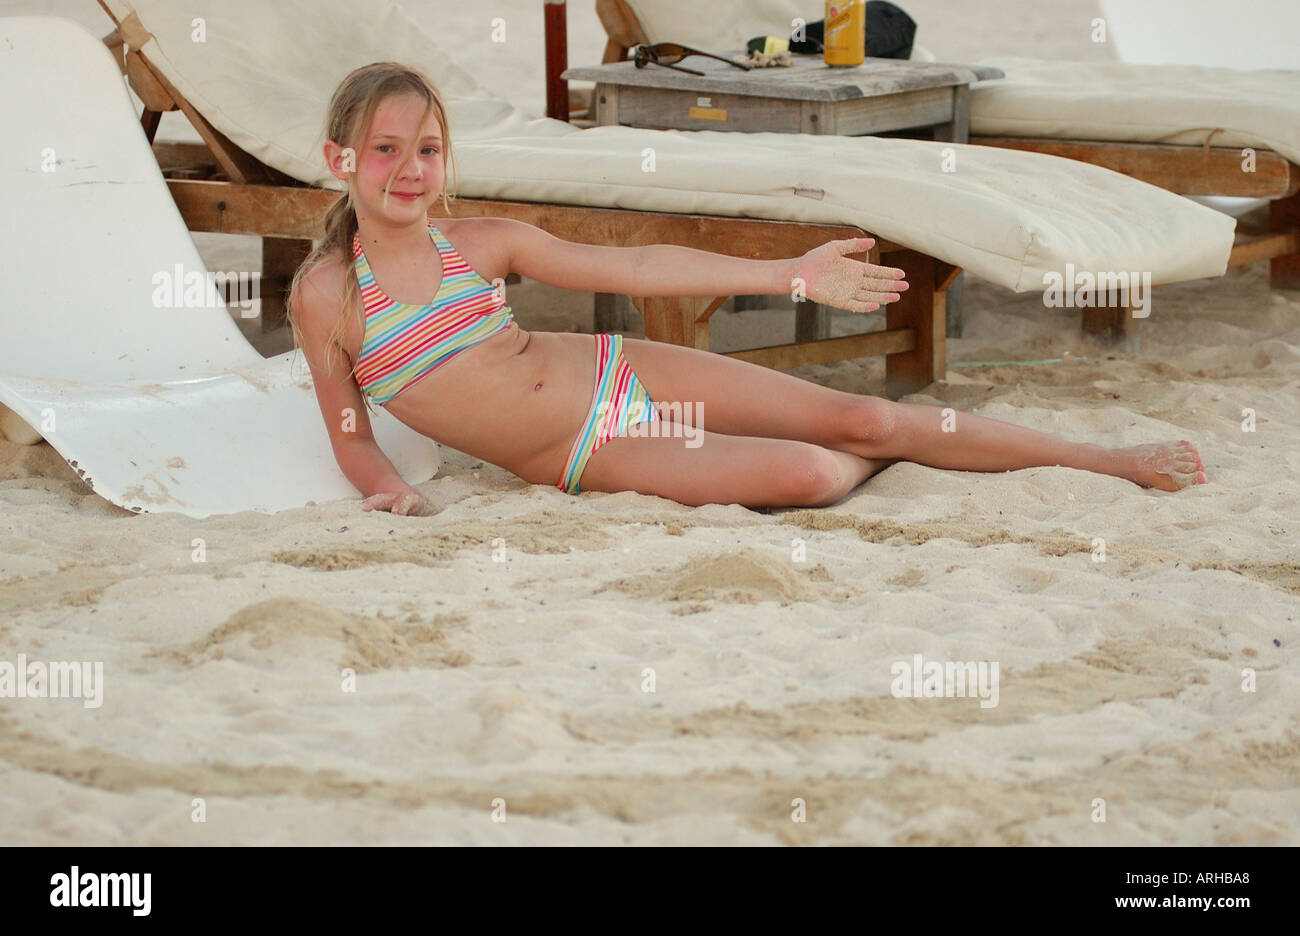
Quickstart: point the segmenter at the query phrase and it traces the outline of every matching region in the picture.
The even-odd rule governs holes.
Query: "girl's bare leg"
[[[1113,449],[1090,443],[1073,443],[1038,431],[976,415],[935,406],[893,403],[883,409],[870,404],[859,423],[860,437],[842,449],[869,457],[898,457],[935,467],[977,471],[1005,471],[1037,466],[1066,466],[1124,478],[1142,485],[1171,491],[1206,481],[1204,466],[1194,446],[1186,440]]]
[[[614,492],[631,490],[665,497],[692,506],[714,503],[743,505],[748,507],[827,506],[835,503],[888,463],[799,441],[724,435],[662,421],[653,425],[656,436],[623,436],[607,441],[590,456],[579,483],[582,491]]]
[[[908,460],[935,467],[976,471],[1004,471],[1037,466],[1067,466],[1124,478],[1143,486],[1174,490],[1206,480],[1204,466],[1194,446],[1186,441],[1151,444],[1111,449],[1097,444],[1071,442],[1013,424],[956,411],[947,420],[941,407],[902,403],[834,390],[772,369],[695,349],[628,338],[623,343],[624,355],[651,396],[660,405],[703,408],[702,426],[717,433],[800,440],[874,460]]]

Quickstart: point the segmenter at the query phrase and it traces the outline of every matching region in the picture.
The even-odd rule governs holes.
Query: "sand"
[[[432,506],[428,517],[361,512],[359,498],[263,516],[251,512],[196,521],[170,514],[131,515],[93,494],[49,446],[0,442],[0,659],[103,661],[102,706],[71,699],[0,699],[0,841],[13,844],[463,843],[1044,844],[1299,844],[1300,618],[1300,293],[1269,290],[1265,263],[1212,280],[1158,288],[1137,349],[1105,350],[1080,338],[1077,314],[967,278],[965,337],[950,341],[947,379],[905,400],[946,405],[1080,440],[1115,445],[1186,438],[1200,446],[1211,483],[1171,495],[1069,468],[974,474],[897,463],[830,508],[754,511],[735,506],[692,508],[636,493],[563,495],[444,447],[444,470],[418,487]],[[934,0],[912,3],[924,42],[942,61],[1006,53],[1104,58],[1087,38],[1092,2],[982,4],[983,20]],[[895,698],[891,666],[924,660],[998,662],[998,706],[970,698]],[[482,71],[485,83],[536,113],[542,103],[540,13],[533,0],[502,0],[524,49]],[[512,289],[512,304],[524,327],[591,331],[591,299],[527,282]],[[774,308],[716,315],[717,349],[790,340],[791,313]],[[882,360],[800,368],[795,374],[845,391],[883,393]],[[453,50],[469,66],[489,44],[466,8],[442,22],[429,2],[408,5],[433,34],[478,35]],[[602,34],[588,3],[569,4],[571,62],[598,61]],[[255,240],[196,237],[214,269],[256,262]],[[108,31],[93,3],[4,1],[0,15],[48,10]],[[1060,365],[963,368],[960,362],[1053,359]],[[836,333],[875,327],[880,319],[841,314]],[[255,334],[268,355],[287,346]],[[1245,408],[1256,412],[1255,431],[1242,431]]]

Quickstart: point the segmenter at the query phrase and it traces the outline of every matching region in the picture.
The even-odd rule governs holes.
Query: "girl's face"
[[[359,210],[370,216],[401,224],[424,219],[430,206],[439,198],[443,188],[445,175],[441,129],[433,113],[421,124],[426,106],[424,99],[415,95],[395,95],[382,100],[374,113],[367,140],[356,156],[354,194]],[[403,153],[410,146],[410,156],[399,166]]]

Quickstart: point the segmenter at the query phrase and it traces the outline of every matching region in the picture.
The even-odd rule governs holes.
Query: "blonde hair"
[[[422,71],[399,63],[380,62],[357,68],[345,77],[333,94],[327,112],[327,139],[358,153],[363,147],[375,112],[382,101],[396,95],[413,94],[426,100],[426,108],[420,123],[421,128],[432,112],[442,132],[442,151],[449,178],[455,179],[446,108],[436,87]],[[337,253],[346,268],[344,297],[340,313],[326,343],[326,372],[332,376],[332,353],[336,348],[341,351],[347,311],[352,309],[364,333],[364,313],[352,255],[352,240],[358,229],[354,201],[354,179],[349,177],[347,190],[329,208],[324,219],[324,237],[294,273],[290,288],[287,312],[296,350],[302,348],[302,335],[294,307],[303,277],[324,260]],[[388,180],[389,186],[411,154],[405,149]],[[444,185],[441,195],[444,207],[449,215],[448,186]],[[373,410],[367,397],[362,394],[368,409]],[[350,375],[355,379],[354,361]]]

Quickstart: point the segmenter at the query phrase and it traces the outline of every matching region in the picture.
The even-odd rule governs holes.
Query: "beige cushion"
[[[1065,269],[1151,271],[1156,283],[1223,274],[1236,222],[1225,215],[1125,176],[1079,162],[997,148],[884,138],[639,130],[626,127],[602,127],[551,139],[517,138],[471,144],[462,151],[465,178],[461,193],[472,197],[531,200],[651,210],[851,224],[966,268],[979,276],[1018,291],[1042,289],[1044,272]],[[642,152],[654,149],[656,172],[642,172]],[[943,172],[944,148],[952,147],[956,172]]]
[[[1113,62],[1057,62],[1023,58],[990,58],[981,63],[1002,68],[1006,78],[978,83],[972,93],[971,134],[1144,143],[1188,144],[1271,149],[1300,163],[1300,71],[1231,69],[1175,65],[1142,65]]]
[[[209,120],[240,146],[274,167],[311,184],[339,187],[324,168],[319,138],[329,96],[346,72],[361,64],[388,58],[424,67],[448,99],[460,196],[660,211],[851,224],[968,269],[978,276],[1019,291],[1042,289],[1045,271],[1064,272],[1067,263],[1092,271],[1149,271],[1155,284],[1223,274],[1235,224],[1231,218],[1143,183],[1081,163],[1031,153],[888,138],[660,131],[613,127],[584,130],[545,117],[532,120],[481,89],[389,0],[281,0],[273,5],[244,0],[133,0],[150,37],[143,51]],[[200,15],[207,23],[207,42],[191,42],[191,20]],[[655,172],[642,171],[647,149],[655,153]],[[108,0],[125,16],[125,0]],[[945,167],[949,146],[956,162]]]

